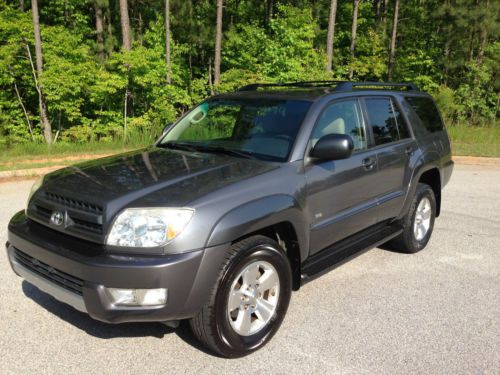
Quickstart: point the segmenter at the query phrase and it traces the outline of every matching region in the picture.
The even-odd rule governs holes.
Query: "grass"
[[[28,159],[32,159],[37,157],[41,157],[45,159],[58,158],[79,154],[92,154],[126,150],[131,148],[129,146],[125,146],[121,143],[108,143],[91,142],[87,143],[56,143],[49,148],[47,145],[39,143],[29,143],[17,145],[13,147],[5,148],[0,151],[1,161],[4,162]]]
[[[463,125],[448,126],[447,128],[452,144],[452,151],[454,155],[467,156],[500,157],[500,124],[481,127],[474,127]]]
[[[48,166],[52,164],[60,164],[58,165],[70,164],[78,162],[78,156],[101,154],[109,154],[118,153],[142,147],[144,145],[138,144],[129,144],[125,145],[121,142],[107,143],[90,142],[86,143],[56,143],[49,148],[46,144],[34,143],[21,144],[13,147],[5,148],[0,149],[0,170],[15,169],[21,169],[35,167]],[[65,163],[63,158],[72,158],[69,162]]]

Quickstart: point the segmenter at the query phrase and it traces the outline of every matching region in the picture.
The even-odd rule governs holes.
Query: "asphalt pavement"
[[[5,252],[0,253],[0,374],[74,374],[147,374],[214,373],[257,374],[314,373],[349,374],[500,374],[500,167],[458,165],[450,183],[443,192],[442,215],[436,221],[434,233],[427,248],[418,254],[408,255],[381,249],[374,249],[305,286],[293,295],[289,310],[281,329],[266,347],[245,358],[229,360],[216,357],[203,350],[193,338],[186,323],[175,330],[157,323],[110,325],[98,322],[41,292],[15,275],[10,269]],[[15,181],[0,184],[0,242],[5,244],[7,223],[10,217],[24,206],[32,181]]]

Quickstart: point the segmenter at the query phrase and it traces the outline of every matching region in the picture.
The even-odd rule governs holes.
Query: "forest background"
[[[500,94],[500,1],[485,0],[169,0],[0,0],[0,151],[3,161],[12,167],[13,161],[35,155],[61,155],[69,153],[110,152],[150,144],[160,135],[164,126],[172,122],[192,106],[210,95],[235,89],[248,83],[323,80],[390,81],[413,82],[435,97],[452,138],[454,153],[463,155],[500,156],[500,128],[498,121]],[[9,167],[2,163],[0,170]]]

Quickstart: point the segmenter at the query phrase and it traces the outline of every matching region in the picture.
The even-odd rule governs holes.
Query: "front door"
[[[368,148],[369,143],[359,100],[356,97],[333,102],[327,106],[320,116],[311,135],[310,148],[322,136],[333,133],[350,135],[354,142],[354,149],[353,154],[350,158],[342,160],[315,162],[308,164],[305,172],[307,183],[307,206],[311,224],[310,251],[311,255],[346,237],[347,237],[377,222],[377,194],[372,187],[377,177],[377,159],[376,152]]]

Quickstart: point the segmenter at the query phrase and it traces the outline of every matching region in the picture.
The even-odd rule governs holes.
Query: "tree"
[[[396,46],[397,31],[398,23],[399,4],[399,0],[394,0],[394,8],[393,21],[391,37],[389,53],[388,66],[388,71],[387,76],[389,81],[392,81],[394,63]]]
[[[268,28],[271,18],[272,20],[274,8],[274,0],[266,0],[265,9],[265,24]]]
[[[38,83],[43,72],[43,62],[42,43],[41,39],[39,18],[38,5],[38,0],[31,0],[34,31],[35,47],[36,71],[35,77],[39,100],[40,121],[44,132],[44,136],[46,143],[50,145],[52,142],[52,131],[50,122],[48,116],[46,99],[44,93],[43,86]],[[29,52],[29,46],[28,48],[28,54]],[[30,61],[31,59],[31,53],[30,55]]]
[[[326,68],[327,72],[332,72],[333,52],[334,35],[336,18],[337,6],[337,0],[331,0],[330,11],[329,16],[327,36],[327,64]]]
[[[352,24],[351,31],[351,38],[350,51],[351,65],[354,59],[354,58],[356,42],[356,38],[358,21],[358,12],[359,8],[360,0],[353,0]],[[352,65],[349,72],[349,79],[352,79],[354,71]]]
[[[52,142],[116,141],[122,138],[124,126],[124,109],[126,96],[127,142],[149,142],[157,136],[163,127],[213,91],[224,92],[249,83],[332,79],[332,76],[362,80],[393,80],[414,82],[435,96],[449,123],[494,124],[498,122],[500,47],[500,1],[485,0],[398,0],[397,21],[393,21],[396,0],[336,1],[336,13],[333,0],[159,0],[59,0],[36,2],[35,6],[42,6],[37,32],[43,31],[38,43],[33,39],[34,20],[29,10],[32,3],[25,0],[0,1],[0,149],[24,142],[44,142],[44,135],[52,136]],[[122,20],[126,27],[122,44]],[[38,66],[35,58],[41,56],[42,60]]]
[[[215,57],[214,61],[215,67],[214,84],[216,85],[220,84],[220,75],[221,55],[222,33],[222,26],[223,4],[223,0],[217,0],[217,8],[216,29],[215,52]]]
[[[101,63],[103,63],[105,59],[104,36],[104,26],[103,13],[102,8],[99,2],[99,0],[95,0],[94,6],[95,8],[95,12],[96,34],[96,38],[98,55]]]
[[[165,0],[165,19],[166,51],[166,80],[167,84],[171,84],[171,43],[170,38],[171,40],[170,19],[170,2],[169,0]]]
[[[128,0],[120,0],[119,4],[120,4],[121,29],[122,31],[122,48],[130,52],[132,43],[131,40],[131,33],[129,16],[128,5]]]

